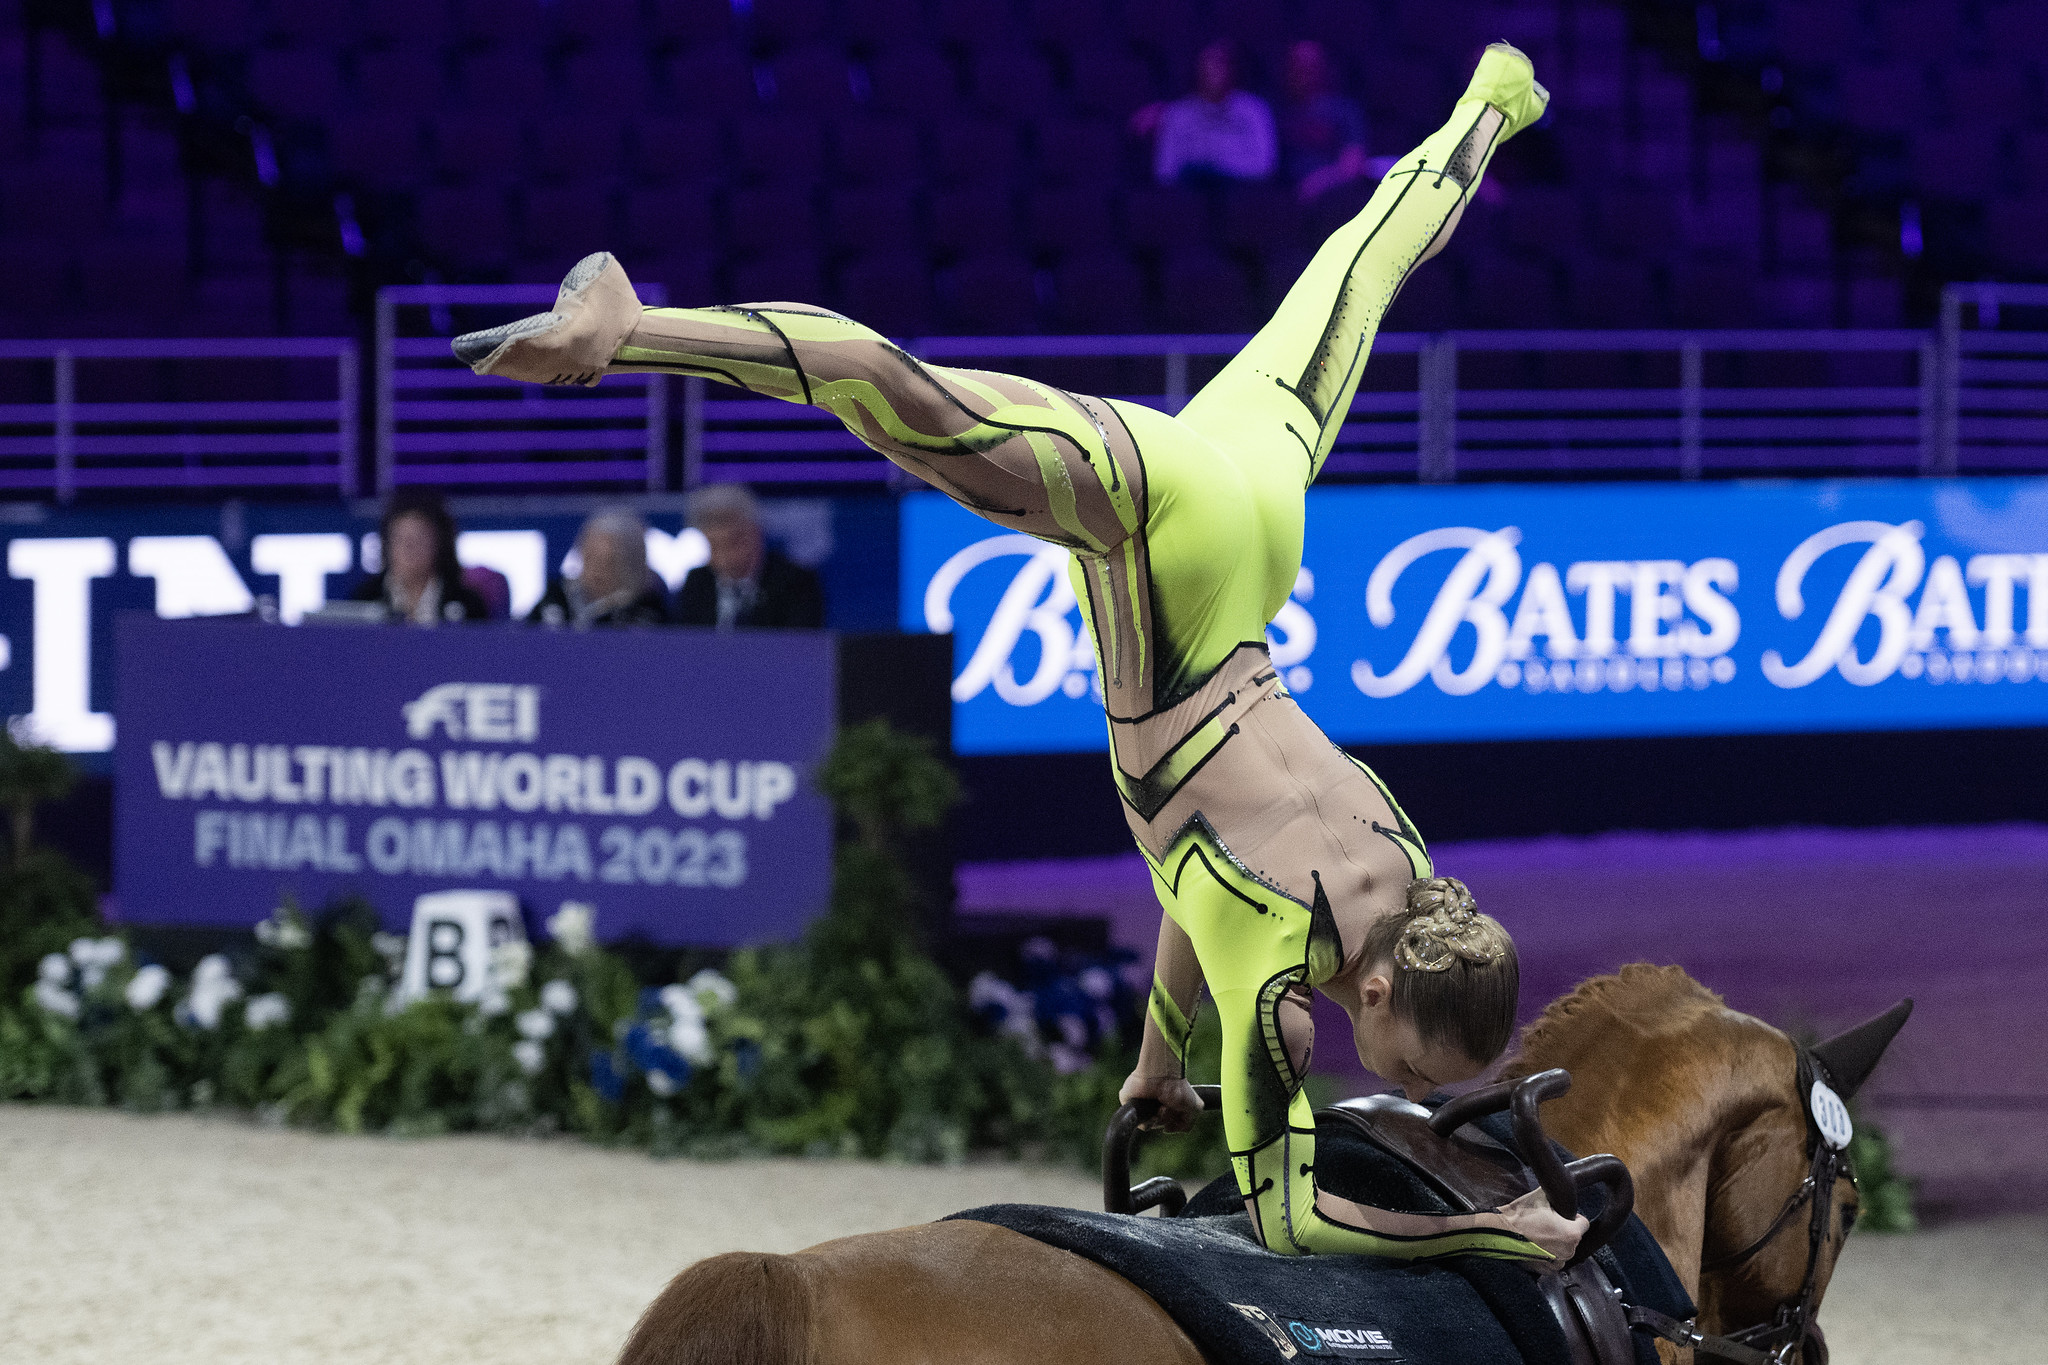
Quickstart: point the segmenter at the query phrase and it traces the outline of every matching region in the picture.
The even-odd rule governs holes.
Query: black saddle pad
[[[1214,1365],[1267,1365],[1286,1360],[1338,1359],[1452,1365],[1569,1365],[1566,1343],[1530,1273],[1511,1263],[1467,1255],[1421,1265],[1367,1256],[1293,1257],[1269,1252],[1256,1242],[1231,1176],[1205,1186],[1179,1218],[1136,1217],[1026,1205],[992,1205],[953,1216],[1000,1225],[1085,1257],[1119,1273],[1160,1304]],[[1430,1186],[1340,1122],[1318,1126],[1317,1176],[1330,1191],[1373,1206],[1411,1212],[1451,1212]],[[1634,1218],[1597,1258],[1628,1300],[1685,1319],[1695,1310],[1653,1238]],[[1656,1365],[1657,1357],[1647,1338],[1636,1338],[1638,1362]],[[1482,1126],[1506,1139],[1506,1115]],[[1599,1193],[1582,1212],[1597,1214]]]

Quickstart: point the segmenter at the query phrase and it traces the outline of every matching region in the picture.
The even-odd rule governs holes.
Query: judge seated
[[[824,623],[824,600],[818,576],[767,545],[760,523],[758,505],[748,488],[734,483],[703,487],[691,498],[691,523],[704,534],[709,546],[709,563],[691,570],[679,591],[675,619],[680,624],[732,628],[820,628]]]
[[[574,577],[557,577],[527,619],[531,623],[578,627],[667,624],[668,618],[664,588],[649,570],[646,552],[646,527],[642,518],[628,507],[604,508],[592,514],[580,528],[576,548],[580,566]]]

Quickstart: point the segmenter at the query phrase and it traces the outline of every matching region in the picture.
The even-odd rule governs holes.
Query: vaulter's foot
[[[640,319],[643,307],[622,267],[609,252],[598,252],[579,260],[562,282],[553,310],[501,326],[456,337],[451,344],[454,355],[480,375],[494,375],[540,384],[595,386],[620,346]]]
[[[1549,93],[1534,77],[1533,63],[1528,56],[1509,43],[1492,43],[1486,48],[1462,98],[1481,100],[1502,114],[1506,122],[1497,140],[1503,142],[1542,117],[1549,101]]]

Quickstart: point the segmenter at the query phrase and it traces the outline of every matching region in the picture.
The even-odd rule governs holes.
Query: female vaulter
[[[993,523],[1070,549],[1070,574],[1096,645],[1115,781],[1165,912],[1140,1062],[1122,1095],[1159,1100],[1165,1125],[1184,1128],[1201,1105],[1183,1076],[1186,1046],[1205,981],[1223,1024],[1222,1110],[1236,1178],[1263,1244],[1280,1253],[1356,1252],[1412,1259],[1468,1253],[1541,1262],[1574,1249],[1587,1220],[1563,1220],[1535,1193],[1497,1211],[1441,1218],[1365,1208],[1315,1187],[1313,1117],[1302,1087],[1312,1040],[1308,991],[1315,986],[1350,1012],[1360,1059],[1415,1098],[1479,1074],[1508,1044],[1519,974],[1512,941],[1455,880],[1437,877],[1421,838],[1378,779],[1324,736],[1287,693],[1266,656],[1265,629],[1294,585],[1303,550],[1304,498],[1346,415],[1379,320],[1411,270],[1444,245],[1497,146],[1541,116],[1548,98],[1523,53],[1499,43],[1487,49],[1448,123],[1395,165],[1361,214],[1324,243],[1269,323],[1175,418],[1144,406],[1064,392],[1022,377],[925,365],[852,319],[800,303],[646,309],[609,253],[587,256],[565,279],[554,311],[454,340],[454,353],[478,372],[545,384],[595,385],[605,373],[691,374],[830,411],[864,442]]]

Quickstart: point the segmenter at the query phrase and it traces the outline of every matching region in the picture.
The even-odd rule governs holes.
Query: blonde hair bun
[[[1407,918],[1394,949],[1395,960],[1402,968],[1433,973],[1448,971],[1459,960],[1481,965],[1493,963],[1506,956],[1510,950],[1506,932],[1493,918],[1479,913],[1467,887],[1455,878],[1437,877],[1413,881],[1406,892]]]

